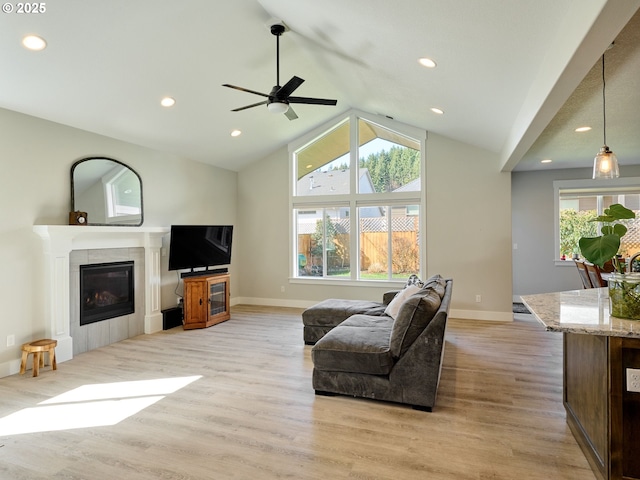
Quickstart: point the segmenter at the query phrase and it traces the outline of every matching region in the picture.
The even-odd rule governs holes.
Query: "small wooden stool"
[[[33,377],[37,377],[39,372],[39,367],[44,367],[44,353],[48,351],[49,357],[49,361],[52,367],[52,370],[57,370],[57,365],[55,355],[55,348],[57,345],[57,340],[47,339],[42,339],[33,342],[22,344],[22,357],[20,369],[20,374],[24,374],[28,357],[29,354],[33,353]]]

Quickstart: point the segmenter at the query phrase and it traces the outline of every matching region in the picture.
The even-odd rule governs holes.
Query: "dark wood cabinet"
[[[230,319],[230,292],[229,290],[230,278],[229,274],[215,274],[217,275],[188,277],[184,279],[184,329],[190,329],[205,328]]]
[[[640,438],[637,434],[640,429],[640,393],[628,391],[626,383],[626,368],[640,369],[640,339],[564,333],[564,403],[567,414],[567,422],[597,477],[603,480],[640,479]]]

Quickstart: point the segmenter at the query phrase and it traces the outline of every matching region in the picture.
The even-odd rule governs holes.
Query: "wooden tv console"
[[[184,329],[206,328],[230,319],[230,274],[221,274],[184,277],[184,318],[183,325]]]

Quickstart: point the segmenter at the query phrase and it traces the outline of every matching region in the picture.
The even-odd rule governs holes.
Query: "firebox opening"
[[[134,290],[134,262],[130,261],[96,264],[80,265],[80,326],[120,316],[131,314],[135,312]]]

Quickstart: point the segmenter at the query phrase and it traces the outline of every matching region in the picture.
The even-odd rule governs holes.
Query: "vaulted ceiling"
[[[9,109],[236,171],[351,108],[375,113],[498,153],[502,159],[496,170],[538,169],[540,156],[558,159],[554,166],[588,166],[603,141],[596,122],[601,122],[600,87],[597,68],[601,54],[618,35],[640,7],[640,0],[453,0],[403,0],[395,3],[384,0],[236,0],[225,2],[206,0],[169,1],[165,0],[61,0],[46,3],[45,13],[0,13],[0,108]],[[607,83],[607,139],[623,164],[628,144],[639,163],[640,122],[637,93],[640,68],[637,35],[615,41]],[[275,38],[268,29],[275,20],[283,21],[289,29],[280,39],[280,83],[296,75],[306,80],[294,93],[299,96],[338,99],[338,106],[295,105],[298,119],[292,121],[262,106],[234,113],[231,109],[261,101],[262,97],[222,87],[225,82],[268,93],[275,84]],[[19,42],[27,33],[43,36],[48,46],[40,52],[27,51]],[[590,136],[576,137],[572,126],[581,121],[594,123]],[[418,63],[420,57],[432,57],[438,66],[429,70]],[[176,105],[168,109],[159,105],[163,96],[175,97]],[[444,110],[443,116],[431,112],[432,106]],[[230,137],[234,128],[243,131],[239,137]]]

